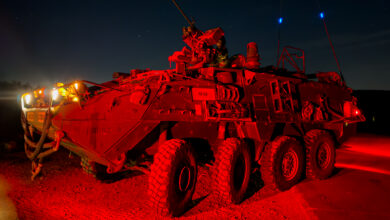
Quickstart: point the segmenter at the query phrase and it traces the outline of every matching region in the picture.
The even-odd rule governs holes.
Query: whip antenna
[[[344,76],[343,76],[340,64],[336,54],[336,52],[333,44],[325,21],[325,13],[321,10],[321,6],[320,5],[319,0],[316,0],[319,10],[320,11],[319,16],[323,22],[324,28],[326,34],[330,45],[332,50],[333,55],[337,65],[339,72],[340,75],[343,82],[345,82]]]

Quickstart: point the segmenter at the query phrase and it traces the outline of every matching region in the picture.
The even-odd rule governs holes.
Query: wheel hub
[[[318,166],[322,169],[326,168],[329,165],[331,157],[331,152],[329,144],[325,143],[324,143],[320,145],[317,152],[317,158]]]
[[[183,192],[187,191],[190,185],[191,179],[191,171],[189,167],[187,166],[183,166],[180,171],[179,178],[179,185],[178,183],[179,189],[182,193]]]
[[[282,164],[282,173],[283,175],[286,179],[288,181],[294,178],[296,175],[298,171],[298,156],[296,152],[290,149],[288,152],[283,155]]]

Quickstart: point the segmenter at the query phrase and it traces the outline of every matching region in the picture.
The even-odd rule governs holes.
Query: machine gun
[[[195,27],[194,23],[196,22],[190,20],[186,15],[181,8],[177,3],[176,0],[172,0],[173,3],[185,19],[189,24],[191,27]]]
[[[184,72],[182,71],[190,65],[192,66],[188,68],[194,69],[202,67],[207,63],[211,63],[215,58],[216,53],[212,46],[216,44],[220,40],[224,37],[224,32],[220,27],[208,30],[204,32],[195,27],[195,22],[190,20],[183,11],[180,7],[175,0],[172,0],[173,3],[182,15],[189,25],[188,27],[183,27],[183,41],[192,49],[190,50],[185,47],[180,51],[176,51],[173,55],[169,57],[169,62],[175,62],[178,72]]]

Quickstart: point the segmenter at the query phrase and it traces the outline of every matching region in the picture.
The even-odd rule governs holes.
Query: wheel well
[[[290,136],[299,139],[303,139],[304,133],[302,126],[300,124],[290,123],[289,124],[285,123],[277,123],[275,126],[274,131],[271,137],[270,141],[273,141],[276,137],[281,136]]]
[[[339,147],[341,144],[342,143],[338,141],[337,135],[335,131],[330,129],[322,129],[318,128],[315,128],[308,130],[306,133],[312,130],[322,130],[328,132],[331,136],[335,144],[336,148],[340,148]]]
[[[207,139],[199,138],[193,138],[189,137],[191,138],[184,138],[182,139],[189,143],[192,148],[194,149],[195,157],[200,165],[203,165],[210,162],[215,160],[214,151],[215,153],[215,146],[212,146],[208,140]]]
[[[336,131],[326,129],[322,129],[328,132],[331,136],[335,144],[335,147],[338,148],[341,146],[341,142],[339,141],[335,132]]]
[[[259,142],[257,145],[254,140],[250,138],[244,138],[243,140],[248,146],[251,158],[251,161],[255,161],[257,159],[256,156],[261,152],[257,152],[262,150]]]

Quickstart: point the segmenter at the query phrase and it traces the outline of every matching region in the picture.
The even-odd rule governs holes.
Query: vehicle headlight
[[[26,94],[24,97],[25,104],[30,105],[32,100],[32,98],[31,94]]]
[[[58,99],[59,95],[59,91],[57,89],[53,89],[52,94],[52,100],[55,101]]]

